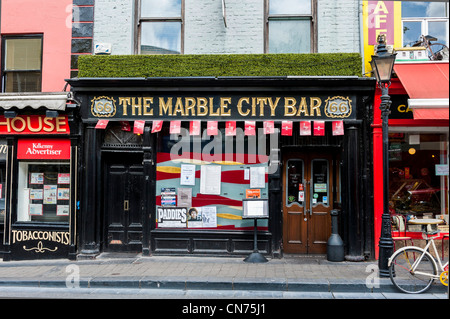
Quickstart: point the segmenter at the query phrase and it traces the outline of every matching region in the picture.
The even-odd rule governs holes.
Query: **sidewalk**
[[[215,290],[255,290],[309,292],[359,292],[363,293],[398,292],[392,284],[389,278],[377,278],[378,265],[376,261],[360,262],[330,262],[324,257],[286,256],[281,259],[271,259],[266,263],[244,263],[243,258],[229,257],[158,256],[144,257],[139,255],[103,254],[95,259],[74,261],[66,260],[0,261],[0,286],[45,287],[66,287],[74,284],[82,288],[123,288],[152,289]],[[439,283],[434,285],[428,292],[432,293],[446,293],[448,289]]]

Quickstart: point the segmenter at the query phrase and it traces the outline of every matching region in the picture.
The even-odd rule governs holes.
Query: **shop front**
[[[31,95],[23,94],[5,94],[0,97],[0,106],[4,111],[0,118],[0,131],[2,151],[0,200],[2,212],[2,246],[3,260],[70,258],[74,258],[76,237],[75,228],[76,164],[77,152],[76,140],[72,136],[76,131],[71,114],[72,110],[65,105],[71,100],[67,92],[58,94],[49,94],[39,93]]]
[[[372,231],[370,225],[372,216],[370,158],[370,120],[375,84],[373,78],[339,77],[206,78],[72,79],[68,81],[77,100],[81,101],[81,111],[83,142],[81,159],[83,188],[80,194],[80,239],[79,256],[91,257],[103,252],[141,252],[145,255],[153,254],[246,255],[253,251],[253,219],[243,216],[243,201],[252,198],[267,200],[269,218],[257,220],[259,252],[267,255],[280,256],[284,253],[325,254],[331,230],[331,209],[340,211],[340,232],[345,242],[347,255],[365,258],[373,253]]]

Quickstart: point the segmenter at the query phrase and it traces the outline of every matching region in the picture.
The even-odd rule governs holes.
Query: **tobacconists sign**
[[[355,119],[356,115],[355,105],[356,101],[354,96],[326,95],[300,95],[296,94],[288,95],[257,96],[253,95],[192,95],[181,95],[149,95],[119,96],[115,95],[93,96],[89,98],[90,104],[88,110],[83,110],[83,117],[89,119],[138,120],[168,120],[183,117],[190,117],[188,119],[233,120],[271,119],[276,120],[312,120]]]

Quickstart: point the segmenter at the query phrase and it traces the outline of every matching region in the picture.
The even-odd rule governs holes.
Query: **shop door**
[[[290,154],[284,160],[283,187],[284,185],[283,200],[283,245],[285,253],[318,254],[325,254],[328,239],[331,234],[331,219],[330,212],[333,201],[332,194],[332,165],[331,156],[316,154],[310,154],[306,155],[298,154]]]
[[[106,226],[105,237],[105,250],[110,251],[123,251],[138,252],[142,250],[142,229],[143,195],[142,191],[144,183],[144,178],[142,160],[142,155],[129,154],[125,155],[112,154],[106,161],[105,166],[105,188],[104,201]]]

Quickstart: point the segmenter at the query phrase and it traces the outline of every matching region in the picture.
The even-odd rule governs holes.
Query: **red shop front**
[[[443,223],[437,226],[441,232],[437,240],[441,242],[442,237],[448,233],[449,195],[448,189],[449,181],[448,169],[449,99],[448,61],[447,62],[397,63],[394,68],[397,77],[393,79],[388,91],[392,101],[389,121],[389,205],[392,223],[392,235],[410,237],[414,240],[422,239],[421,226],[409,223],[410,219],[425,218],[442,219]],[[378,243],[381,231],[381,216],[383,212],[383,148],[380,103],[381,92],[378,88],[375,95],[373,130],[374,216],[375,251],[378,259]],[[394,240],[394,245],[399,244]]]

